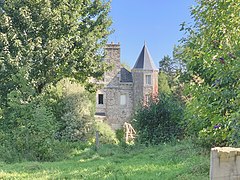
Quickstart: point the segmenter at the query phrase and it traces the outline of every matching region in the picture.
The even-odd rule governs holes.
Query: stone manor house
[[[158,91],[158,70],[155,65],[145,43],[136,62],[131,72],[122,66],[120,62],[120,44],[111,43],[106,45],[106,55],[104,61],[111,65],[112,65],[112,70],[104,74],[103,81],[97,82],[103,86],[102,90],[98,90],[96,97],[96,113],[95,115],[96,119],[106,122],[114,129],[122,128],[124,122],[128,122],[131,118],[133,114],[134,110],[140,103],[144,103],[148,102],[149,98],[157,95]]]

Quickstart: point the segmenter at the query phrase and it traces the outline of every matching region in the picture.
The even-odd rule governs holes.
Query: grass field
[[[90,148],[83,150],[74,152],[74,156],[68,160],[56,162],[46,162],[42,163],[38,162],[27,162],[11,164],[0,163],[0,179],[95,179],[112,179],[119,180],[123,179],[150,180],[173,180],[177,179],[188,180],[200,180],[209,179],[209,153],[207,152],[203,153],[203,151],[193,146],[191,142],[180,142],[173,144],[168,144],[148,147],[137,145],[139,146],[129,146],[125,147],[109,145],[101,146],[98,152],[96,152]]]

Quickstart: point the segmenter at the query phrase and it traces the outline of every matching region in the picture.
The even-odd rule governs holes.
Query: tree
[[[183,91],[183,84],[182,80],[184,76],[185,72],[185,64],[181,58],[180,58],[179,54],[181,51],[181,47],[179,46],[174,46],[173,54],[173,58],[172,58],[169,56],[168,55],[163,57],[164,58],[160,61],[159,62],[159,71],[160,69],[159,76],[159,92],[164,91],[162,92],[170,93],[170,92],[174,94],[179,100],[183,100],[184,98],[182,91]]]
[[[171,90],[168,83],[168,78],[166,74],[164,72],[160,71],[158,77],[158,90],[159,94],[165,93],[166,94],[170,94],[171,92]]]
[[[12,80],[11,75],[19,72],[21,68],[25,67],[29,83],[36,89],[36,93],[39,94],[47,83],[55,83],[64,77],[69,77],[74,78],[79,82],[88,84],[88,77],[98,77],[103,74],[104,66],[101,60],[103,56],[102,49],[110,32],[109,28],[111,21],[108,16],[109,8],[109,2],[104,2],[100,0],[89,1],[87,0],[76,0],[78,1],[66,0],[61,1],[55,0],[27,0],[23,1],[15,0],[7,0],[1,1],[0,32],[0,74],[1,88],[0,86],[1,103],[6,103],[7,94],[12,90],[18,88],[16,84]]]
[[[173,63],[175,64],[174,68],[175,66],[175,72],[182,74],[185,72],[186,68],[186,67],[185,63],[183,59],[181,59],[180,55],[183,50],[181,46],[177,46],[175,45],[173,49]]]
[[[159,70],[164,72],[168,74],[172,71],[172,65],[171,61],[172,61],[171,57],[168,55],[167,55],[163,57],[161,61],[159,61]]]
[[[2,143],[0,148],[9,149],[10,159],[14,154],[18,154],[23,158],[31,160],[52,160],[55,153],[54,148],[58,142],[54,136],[57,130],[62,127],[59,121],[60,115],[55,114],[55,109],[61,109],[57,103],[59,99],[58,95],[54,94],[54,98],[48,100],[45,89],[46,85],[55,85],[64,78],[68,77],[88,88],[90,90],[91,86],[89,78],[93,77],[96,78],[101,77],[105,69],[102,59],[104,55],[103,50],[107,37],[111,32],[109,28],[111,21],[108,16],[110,2],[98,0],[64,0],[60,1],[56,0],[26,0],[22,1],[16,0],[0,0],[0,120],[0,139]],[[81,101],[86,104],[89,99],[82,95],[79,99],[70,98],[75,104],[81,98],[87,101]],[[93,120],[88,116],[79,116],[83,122],[88,122]],[[73,131],[80,126],[73,122],[71,127]],[[67,123],[76,120],[66,115]],[[75,112],[68,112],[74,115]],[[77,107],[71,111],[77,110]],[[81,126],[82,129],[86,128]]]
[[[191,100],[187,104],[186,116],[189,133],[199,138],[206,145],[212,146],[219,145],[240,145],[240,113],[239,109],[240,105],[239,97],[240,91],[240,83],[239,79],[240,75],[240,43],[239,35],[240,33],[239,26],[240,19],[239,14],[240,8],[238,0],[218,1],[211,0],[207,1],[199,0],[197,6],[190,11],[192,15],[195,23],[189,27],[184,27],[188,37],[182,38],[182,46],[183,50],[180,57],[186,61],[187,72],[189,76],[188,91],[191,96]]]

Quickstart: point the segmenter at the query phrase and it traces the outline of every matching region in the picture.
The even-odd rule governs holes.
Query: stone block
[[[211,160],[210,169],[210,180],[240,180],[240,148],[224,147],[217,147],[211,149],[211,157],[210,162]]]

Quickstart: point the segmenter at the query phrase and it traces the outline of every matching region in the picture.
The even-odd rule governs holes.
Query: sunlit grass
[[[180,142],[173,145],[170,144],[147,147],[141,146],[123,147],[106,145],[101,147],[98,152],[96,152],[90,148],[77,153],[75,156],[68,160],[56,162],[46,162],[42,163],[38,162],[27,162],[11,164],[0,163],[0,179],[135,179],[139,180],[158,179],[197,179],[201,180],[208,179],[209,165],[209,157],[208,153],[203,154],[203,151],[195,147],[189,142]]]

